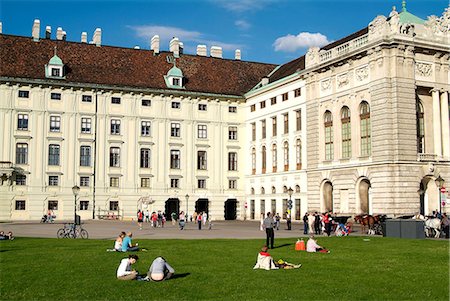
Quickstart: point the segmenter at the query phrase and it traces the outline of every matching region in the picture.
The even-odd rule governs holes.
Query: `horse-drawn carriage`
[[[367,227],[367,234],[372,235],[382,235],[383,233],[381,223],[385,221],[387,217],[385,216],[387,215],[371,215],[368,214],[364,215],[358,215],[354,217],[355,222],[361,224],[362,232],[365,232]]]

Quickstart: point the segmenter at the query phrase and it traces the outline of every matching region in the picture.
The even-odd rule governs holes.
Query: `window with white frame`
[[[251,133],[252,141],[255,141],[256,139],[256,123],[251,123]]]
[[[277,170],[277,146],[274,142],[274,144],[272,144],[272,172],[276,172]]]
[[[146,177],[142,177],[144,178],[141,178],[141,188],[150,188],[150,178]]]
[[[198,138],[205,139],[207,138],[207,125],[198,125]]]
[[[28,144],[26,143],[17,143],[16,146],[16,164],[28,164]]]
[[[113,135],[120,135],[121,131],[120,126],[121,128],[121,120],[117,119],[112,119],[111,122],[111,132],[109,132]]]
[[[264,100],[265,101],[261,101],[260,104],[260,108],[262,109],[266,107],[266,101]]]
[[[367,156],[371,155],[371,129],[370,112],[370,108],[368,103],[364,101],[360,104],[360,125],[361,155],[363,156]]]
[[[289,117],[288,113],[284,113],[286,114],[283,114],[284,122],[284,134],[288,134],[289,132]]]
[[[272,118],[272,135],[273,137],[277,136],[277,117],[275,116],[273,117]]]
[[[238,170],[237,159],[237,153],[235,152],[229,152],[228,155],[228,170],[231,171],[236,171]]]
[[[289,143],[286,141],[285,141],[283,146],[284,150],[284,171],[288,171],[289,169]]]
[[[197,169],[202,170],[206,170],[207,168],[207,152],[205,151],[198,151],[197,154]]]
[[[110,167],[120,167],[120,148],[118,147],[111,147],[110,150]]]
[[[90,166],[91,160],[91,146],[87,146],[83,145],[81,146],[80,147],[80,166]]]
[[[151,122],[149,121],[142,121],[141,124],[141,135],[144,136],[151,136]]]
[[[29,98],[29,91],[21,90],[19,90],[18,93],[18,97],[21,98]]]
[[[284,93],[282,95],[282,101],[287,101],[288,99],[288,92]]]
[[[229,180],[228,183],[229,181],[229,186],[228,184],[229,189],[237,189],[237,180]]]
[[[91,118],[81,118],[81,133],[91,133],[91,122],[92,122]]]
[[[112,97],[111,99],[111,103],[114,104],[121,104],[121,98],[119,97]]]
[[[237,140],[237,132],[238,130],[236,126],[231,126],[228,128],[229,140]]]
[[[90,95],[82,95],[82,102],[92,102],[92,96]]]
[[[180,169],[180,151],[178,150],[171,150],[170,153],[170,168],[173,169]]]
[[[16,185],[22,186],[26,185],[26,175],[20,175],[16,174]]]
[[[60,132],[61,124],[61,117],[59,116],[50,116],[50,132]]]
[[[341,125],[342,147],[342,158],[350,158],[351,156],[351,128],[350,115],[350,111],[348,107],[344,106],[341,111]]]
[[[59,68],[51,68],[51,76],[54,77],[61,77],[61,69]]]
[[[201,111],[207,111],[207,104],[198,104],[198,110]]]
[[[50,210],[58,210],[58,201],[50,200],[49,202],[48,200],[48,205],[47,209]]]
[[[20,130],[24,131],[28,130],[28,114],[18,114],[18,116],[17,129]]]
[[[89,187],[90,185],[90,177],[88,176],[80,176],[80,186],[83,187]]]
[[[171,107],[175,109],[180,109],[181,107],[181,103],[176,101],[174,101],[171,103]]]
[[[297,97],[301,96],[301,88],[298,88],[294,90],[294,94],[296,98]]]
[[[256,149],[254,148],[252,148],[251,153],[252,170],[252,173],[253,175],[256,174]]]
[[[425,151],[425,137],[424,116],[424,110],[423,106],[421,102],[417,100],[416,103],[416,119],[417,129],[416,133],[417,139],[417,152],[420,153],[424,153]]]
[[[151,106],[151,100],[149,99],[142,99],[141,104],[143,106]]]
[[[180,123],[171,123],[171,137],[180,137]]]
[[[60,163],[60,145],[54,144],[50,144],[49,146],[48,161],[48,165],[59,165]]]
[[[54,100],[61,100],[61,93],[51,93],[51,99]]]
[[[80,200],[79,210],[81,211],[85,211],[89,209],[89,201],[84,200]]]
[[[143,168],[150,168],[150,149],[148,148],[141,148],[140,155],[140,167]]]
[[[296,169],[299,170],[302,168],[302,146],[301,141],[302,140],[298,139],[296,141]]]
[[[119,209],[119,202],[117,201],[110,201],[109,204],[109,210],[112,211],[118,211]]]
[[[296,110],[296,129],[297,131],[301,131],[301,110]]]
[[[326,111],[324,115],[324,119],[325,139],[325,160],[333,160],[334,156],[333,145],[333,124],[332,115],[330,111]]]
[[[237,113],[237,107],[235,106],[229,106],[228,109],[229,112],[232,113]]]
[[[262,139],[265,139],[266,137],[266,120],[261,120],[261,128],[262,134],[261,132],[262,136]]]
[[[263,174],[266,173],[267,157],[267,155],[266,146],[262,146],[261,155],[262,156],[261,159],[262,172]]]
[[[110,187],[119,187],[119,177],[110,177]]]
[[[170,179],[170,187],[173,188],[179,188],[179,179]]]
[[[59,184],[59,176],[55,175],[51,175],[50,177],[49,175],[48,182],[49,186],[58,186]]]
[[[206,189],[206,179],[198,179],[198,188],[201,189]]]
[[[26,201],[24,200],[16,200],[15,203],[15,210],[26,210],[26,205],[25,207]]]

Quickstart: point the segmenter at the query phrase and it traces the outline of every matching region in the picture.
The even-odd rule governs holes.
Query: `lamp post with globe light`
[[[188,218],[189,220],[188,209],[188,203],[189,195],[187,194],[185,195],[186,201],[186,219],[185,219],[187,223]]]
[[[80,189],[81,188],[76,185],[72,187],[72,191],[74,196],[74,228],[77,223],[77,215],[76,211],[77,203],[77,197],[79,193]],[[74,236],[76,235],[76,231],[74,231]]]

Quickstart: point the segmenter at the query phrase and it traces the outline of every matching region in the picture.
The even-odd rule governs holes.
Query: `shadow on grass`
[[[273,249],[282,248],[287,246],[291,246],[294,244],[290,244],[286,243],[287,244],[277,245],[279,246],[274,246]]]
[[[186,277],[190,275],[190,273],[181,273],[179,274],[174,274],[170,279],[182,278]]]

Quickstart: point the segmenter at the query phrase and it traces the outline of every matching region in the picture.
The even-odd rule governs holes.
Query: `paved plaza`
[[[173,225],[169,220],[163,228],[152,228],[150,223],[143,223],[143,229],[139,230],[137,223],[132,221],[119,221],[89,220],[82,225],[89,233],[89,238],[100,239],[115,239],[120,231],[132,231],[135,239],[194,239],[198,238],[207,239],[219,238],[242,239],[265,239],[265,232],[260,230],[260,221],[221,221],[213,222],[212,229],[208,231],[208,224],[199,231],[196,223],[187,223],[185,230],[179,230],[178,225]],[[59,228],[63,227],[63,222],[56,222],[51,224],[26,221],[21,222],[17,221],[8,223],[0,223],[0,230],[7,232],[11,230],[16,237],[37,237],[56,238],[56,233]],[[286,223],[281,224],[280,230],[275,231],[275,238],[293,238],[304,237],[303,230],[303,224],[293,222],[291,231],[286,230]],[[359,227],[353,228],[354,232],[350,235],[357,235],[361,233]]]

